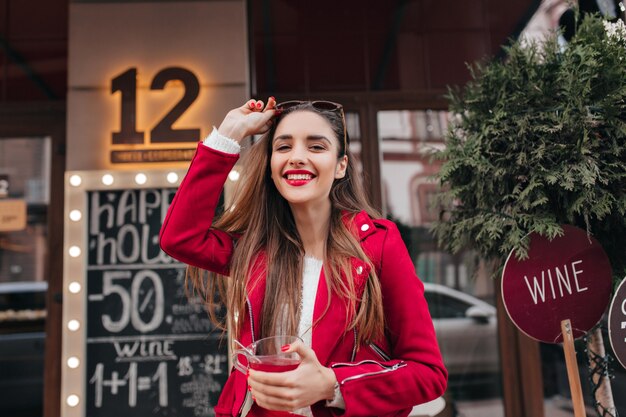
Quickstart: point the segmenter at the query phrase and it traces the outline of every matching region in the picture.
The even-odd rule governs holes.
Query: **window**
[[[24,138],[0,138],[0,224],[0,327],[0,386],[4,387],[3,400],[0,404],[0,415],[26,416],[42,414],[45,337],[44,326],[47,314],[46,301],[49,273],[46,269],[48,241],[48,208],[49,202],[51,150],[51,138],[28,137]]]

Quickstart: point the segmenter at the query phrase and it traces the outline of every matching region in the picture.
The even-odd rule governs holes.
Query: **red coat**
[[[323,402],[311,405],[315,417],[336,415],[353,416],[407,416],[414,405],[432,400],[442,395],[446,387],[447,375],[437,343],[432,322],[424,296],[423,284],[416,275],[413,263],[394,223],[383,219],[372,219],[364,212],[357,214],[351,227],[359,237],[362,247],[376,268],[382,291],[387,337],[374,344],[355,347],[356,333],[345,329],[346,306],[340,300],[331,300],[330,308],[312,332],[312,347],[322,365],[331,367],[335,374],[346,405],[346,410],[326,407]],[[211,228],[214,213],[224,182],[239,156],[220,152],[200,144],[186,176],[182,182],[164,221],[160,236],[161,248],[172,257],[185,263],[227,275],[233,248],[233,238],[228,233]],[[231,372],[215,410],[217,416],[238,416],[247,392],[245,376],[239,372]],[[248,309],[239,339],[245,345],[253,342],[257,334],[265,290],[264,276],[253,269],[254,278],[263,280],[248,295]],[[314,309],[314,323],[327,306],[327,286],[322,271]],[[365,263],[353,258],[355,287],[362,291],[369,272]]]

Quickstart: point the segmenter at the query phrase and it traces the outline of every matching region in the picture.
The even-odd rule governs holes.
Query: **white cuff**
[[[328,407],[333,407],[343,409],[345,409],[345,403],[344,399],[340,390],[339,384],[340,383],[336,382],[334,388],[334,396],[332,400],[327,400],[325,404],[327,408]]]
[[[225,153],[234,154],[239,154],[241,150],[241,146],[238,142],[219,133],[217,129],[214,126],[212,132],[204,139],[203,144],[211,148]]]

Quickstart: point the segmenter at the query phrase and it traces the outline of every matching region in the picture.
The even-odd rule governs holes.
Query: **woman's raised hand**
[[[262,101],[252,99],[247,101],[243,106],[234,109],[229,112],[224,119],[218,129],[219,133],[223,135],[239,142],[246,137],[251,135],[264,133],[270,129],[272,123],[272,119],[276,113],[276,101],[274,97],[269,97],[267,104]]]
[[[286,347],[285,352],[297,352],[303,360],[295,370],[279,373],[249,370],[248,379],[248,385],[257,404],[262,407],[270,410],[293,411],[310,405],[322,400],[333,398],[336,379],[334,372],[320,364],[313,350],[299,341]]]

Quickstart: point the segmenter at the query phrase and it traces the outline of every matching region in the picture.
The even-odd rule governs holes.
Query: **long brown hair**
[[[346,212],[354,216],[363,209],[373,218],[379,215],[369,203],[360,180],[357,176],[349,150],[344,149],[344,130],[342,116],[336,111],[322,111],[314,108],[309,102],[287,109],[277,120],[268,132],[253,146],[241,160],[242,173],[231,204],[214,224],[215,228],[229,232],[238,237],[231,260],[229,277],[188,266],[187,279],[206,301],[211,320],[223,329],[226,323],[218,318],[215,312],[217,303],[225,303],[228,313],[228,320],[237,338],[243,321],[236,318],[246,315],[246,283],[250,276],[252,266],[258,264],[260,255],[266,277],[266,287],[259,338],[281,333],[296,334],[299,324],[304,248],[288,203],[278,192],[271,177],[270,162],[274,132],[282,117],[294,111],[312,111],[324,117],[332,127],[339,145],[338,158],[347,153],[348,163],[345,176],[334,181],[330,192],[331,215],[324,262],[328,290],[340,295],[347,305],[346,330],[358,329],[358,344],[378,339],[384,333],[384,322],[380,284],[373,265],[360,246],[358,238],[346,227],[342,218]],[[357,300],[350,260],[353,256],[369,264],[370,272],[362,298]]]

